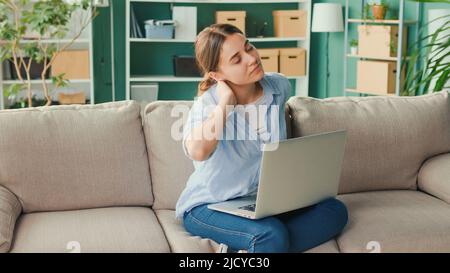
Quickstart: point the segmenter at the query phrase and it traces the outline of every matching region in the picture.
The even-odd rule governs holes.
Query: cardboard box
[[[235,26],[237,27],[245,34],[245,26],[246,11],[216,11],[216,23],[226,24],[230,24]]]
[[[303,48],[280,48],[280,73],[281,73],[287,76],[304,76],[306,73],[306,50]]]
[[[392,61],[363,61],[361,60],[357,62],[357,91],[372,93],[384,95],[389,94],[395,94],[397,69],[396,66],[397,63]],[[405,74],[403,69],[401,77],[401,85],[403,82]]]
[[[85,104],[86,102],[86,97],[84,92],[80,92],[76,93],[59,93],[58,96],[58,100],[61,105],[68,104]]]
[[[274,25],[274,33],[275,37],[306,37],[307,15],[306,10],[300,10],[276,10],[272,12]]]
[[[397,57],[397,51],[399,30],[398,26],[376,25],[359,25],[358,28],[359,37],[358,48],[358,54],[361,56],[365,56],[377,58],[393,57]],[[404,28],[402,47],[403,46],[402,52],[406,52],[407,38],[407,30],[408,29]]]
[[[61,52],[56,58],[51,67],[52,71],[52,75],[55,76],[65,72],[64,78],[69,79],[90,79],[89,50],[70,50]]]
[[[258,53],[260,57],[264,72],[279,72],[279,49],[257,49]]]

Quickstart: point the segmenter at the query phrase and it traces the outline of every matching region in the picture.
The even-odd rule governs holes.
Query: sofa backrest
[[[151,206],[153,201],[147,154],[140,116],[140,105],[133,101],[118,102],[93,105],[50,106],[27,109],[0,111],[0,184],[8,189],[18,197],[25,212],[67,210],[114,206]]]
[[[153,209],[174,209],[179,196],[184,188],[189,177],[194,170],[193,162],[184,153],[182,149],[182,127],[187,118],[187,114],[194,101],[156,101],[147,105],[144,111],[143,123],[148,153],[154,200]],[[185,112],[171,112],[178,107]],[[178,131],[171,131],[178,128]]]
[[[426,159],[432,156],[450,151],[450,107],[449,92],[443,92],[415,97],[342,97],[323,99],[293,97],[289,99],[286,106],[291,116],[291,123],[292,137],[296,137],[343,129],[347,130],[347,139],[340,181],[339,193],[346,193],[379,190],[406,189],[416,189],[419,168]]]

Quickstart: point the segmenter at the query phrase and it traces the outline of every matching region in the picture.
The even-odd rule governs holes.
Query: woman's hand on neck
[[[237,85],[230,82],[227,82],[228,84],[234,92],[237,100],[237,104],[239,105],[243,105],[248,104],[255,101],[260,97],[262,92],[262,88],[258,82],[253,83],[244,85]]]

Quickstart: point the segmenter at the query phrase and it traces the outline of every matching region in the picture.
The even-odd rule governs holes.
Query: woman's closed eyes
[[[245,50],[247,52],[249,52],[255,49],[255,48],[252,44],[248,43],[247,44]],[[234,63],[232,64],[239,64],[241,61],[241,57],[238,55],[236,55],[234,59]]]

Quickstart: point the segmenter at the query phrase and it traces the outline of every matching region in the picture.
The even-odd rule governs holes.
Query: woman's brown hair
[[[214,24],[208,27],[207,27],[199,33],[195,42],[195,52],[197,64],[203,74],[203,78],[198,87],[198,96],[200,96],[213,85],[217,82],[208,76],[208,72],[215,72],[218,68],[222,46],[227,36],[237,33],[244,35],[242,31],[233,25],[227,24]]]

